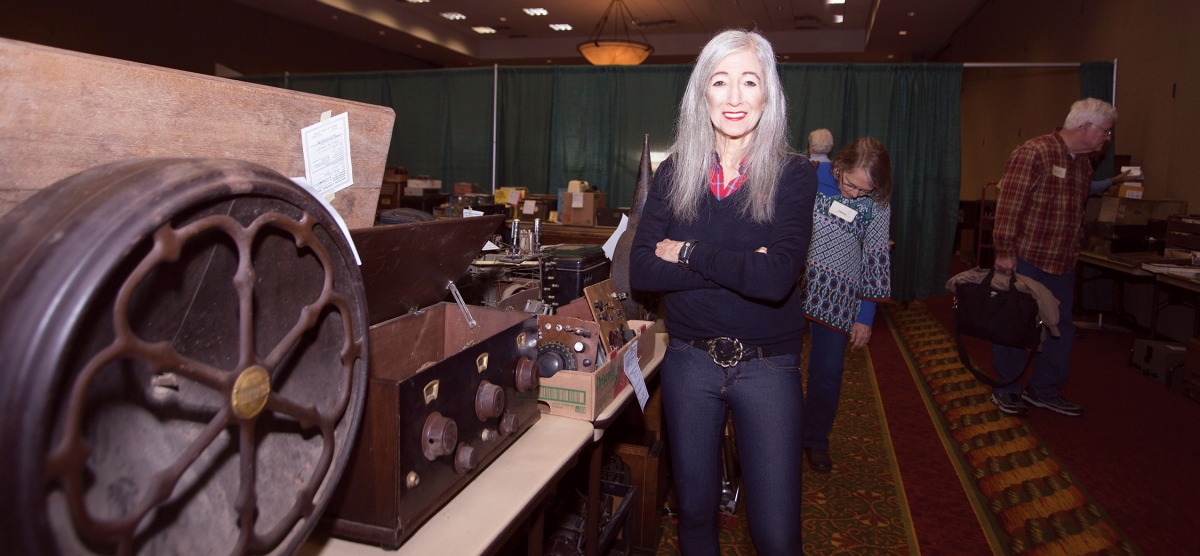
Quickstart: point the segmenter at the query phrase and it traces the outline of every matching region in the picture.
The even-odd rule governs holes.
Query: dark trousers
[[[703,556],[719,554],[717,518],[720,499],[720,447],[728,407],[733,420],[750,532],[758,555],[794,556],[802,553],[801,536],[802,457],[801,438],[803,412],[802,379],[799,354],[781,355],[741,362],[727,369],[715,364],[707,352],[671,338],[661,369],[664,408],[679,515],[679,540],[681,553],[686,556]]]
[[[1036,280],[1046,287],[1059,301],[1059,338],[1047,337],[1042,346],[1042,351],[1035,356],[1032,370],[1026,389],[1038,397],[1054,397],[1060,394],[1068,379],[1070,353],[1074,338],[1073,309],[1075,274],[1074,269],[1063,275],[1049,274],[1019,258],[1016,272]],[[1000,381],[1005,382],[1016,378],[1023,370],[1027,356],[1024,349],[993,345],[993,363]],[[1008,386],[993,389],[997,393],[1020,393],[1022,386],[1019,381]]]
[[[839,403],[844,371],[844,358],[849,336],[843,332],[818,324],[809,324],[811,344],[808,371],[809,375],[805,394],[803,447],[827,450],[829,446],[828,438],[834,422]]]

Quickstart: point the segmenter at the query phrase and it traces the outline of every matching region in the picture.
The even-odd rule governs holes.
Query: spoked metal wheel
[[[34,196],[0,221],[0,431],[0,494],[5,553],[230,554],[293,553],[315,526],[346,464],[362,412],[367,368],[367,316],[362,280],[349,245],[319,202],[276,173],[251,163],[226,160],[148,159],[107,164],[70,177]]]

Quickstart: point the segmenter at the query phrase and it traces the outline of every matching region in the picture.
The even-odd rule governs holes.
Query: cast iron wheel
[[[19,554],[294,554],[316,524],[347,462],[364,404],[368,350],[365,293],[352,250],[333,219],[316,199],[268,168],[233,160],[143,159],[108,164],[71,176],[38,193],[0,220],[0,404],[0,444],[8,452],[0,461],[0,538],[5,552]]]

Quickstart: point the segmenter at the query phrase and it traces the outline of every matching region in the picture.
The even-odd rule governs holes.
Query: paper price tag
[[[637,338],[630,343],[624,354],[623,363],[623,370],[633,388],[641,408],[644,412],[649,396],[644,377],[638,358],[638,353]]]

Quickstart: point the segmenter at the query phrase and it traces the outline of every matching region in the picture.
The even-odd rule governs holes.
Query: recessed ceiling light
[[[493,34],[497,32],[494,28],[485,26],[478,26],[476,27],[472,27],[473,31],[479,34]]]
[[[571,25],[559,23],[560,24],[550,24],[549,26],[552,30],[559,31],[569,31],[573,29]]]
[[[825,2],[829,5],[838,5],[845,4],[845,0],[828,0]]]
[[[839,14],[837,14],[833,16],[833,22],[836,23],[842,23],[844,20],[844,16]]]
[[[905,30],[901,30],[897,33],[901,36],[905,36],[909,33]]]
[[[895,55],[893,54],[888,54],[887,57],[887,59],[894,59],[895,57]]]
[[[440,15],[444,18],[450,20],[463,20],[467,17],[463,14],[455,12],[442,12]]]
[[[917,14],[916,13],[915,11],[912,11],[908,12],[908,14],[909,17],[913,17]]]
[[[408,3],[419,4],[427,3],[431,0],[404,0]]]
[[[549,14],[548,10],[541,8],[526,8],[522,10],[527,14],[531,16],[545,16]]]

